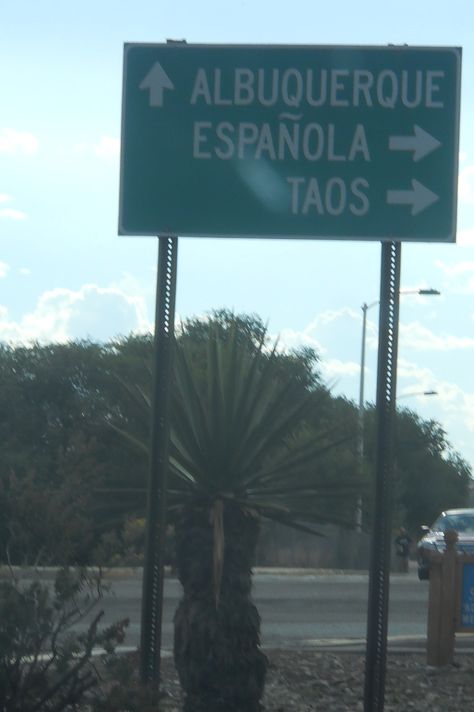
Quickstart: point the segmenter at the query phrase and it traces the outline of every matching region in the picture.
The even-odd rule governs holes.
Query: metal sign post
[[[391,504],[392,490],[394,423],[396,404],[396,370],[398,343],[399,292],[400,278],[401,244],[392,242],[382,244],[378,357],[376,410],[377,414],[376,487],[369,582],[366,669],[364,699],[364,712],[383,712],[385,682],[388,612],[391,535]]]
[[[166,489],[168,465],[169,410],[174,324],[178,239],[159,236],[159,244],[153,364],[153,378],[149,474],[147,506],[145,558],[143,576],[140,658],[140,668],[142,683],[159,682],[160,671],[161,638],[164,574],[164,550],[166,527]]]

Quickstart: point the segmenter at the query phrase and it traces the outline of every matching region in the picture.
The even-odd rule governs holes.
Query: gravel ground
[[[311,651],[272,650],[267,652],[270,664],[268,673],[264,703],[266,712],[357,712],[363,709],[363,697],[365,656],[360,654]],[[387,665],[385,712],[425,712],[465,712],[472,709],[474,697],[474,656],[458,656],[453,666],[438,668],[428,668],[424,654],[389,654]],[[179,712],[181,695],[172,660],[166,658],[162,663],[164,690],[168,693],[162,704],[163,712]]]

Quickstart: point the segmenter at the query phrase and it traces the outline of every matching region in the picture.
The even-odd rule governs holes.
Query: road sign
[[[455,240],[461,50],[457,48],[373,47],[203,46],[174,43],[163,45],[127,44],[124,51],[124,69],[119,233],[133,235],[236,236],[425,241],[451,241]]]

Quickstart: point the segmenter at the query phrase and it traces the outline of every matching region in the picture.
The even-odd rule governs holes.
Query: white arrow
[[[394,205],[411,205],[411,215],[417,215],[434,203],[439,200],[439,196],[434,193],[414,178],[411,180],[412,190],[387,190],[387,203]]]
[[[174,89],[174,86],[159,62],[156,62],[139,85],[140,90],[149,90],[149,100],[150,106],[157,107],[161,107],[163,104],[164,89]]]
[[[414,135],[410,136],[389,136],[389,149],[395,151],[413,151],[413,161],[417,162],[440,146],[441,142],[417,125],[415,124],[413,128]]]

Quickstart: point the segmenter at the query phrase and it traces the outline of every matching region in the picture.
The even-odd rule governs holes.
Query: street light
[[[358,450],[361,463],[364,455],[364,418],[365,402],[364,397],[365,375],[366,326],[367,320],[367,311],[371,308],[379,304],[379,299],[368,304],[364,302],[361,307],[363,313],[362,326],[362,341],[361,352],[360,375],[359,400],[359,431]],[[409,290],[400,291],[400,295],[416,294],[426,296],[432,296],[441,295],[438,290],[431,288],[425,288],[427,289]],[[357,530],[361,532],[362,516],[362,499],[359,495],[357,502],[355,521]],[[426,392],[425,395],[433,395],[437,392]]]
[[[396,398],[397,401],[403,398],[415,396],[431,396],[438,395],[438,392],[435,390],[428,390],[424,391],[410,392],[398,395]]]

